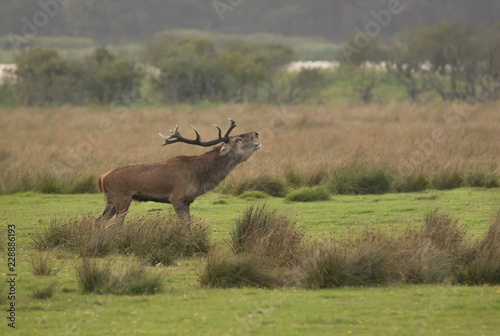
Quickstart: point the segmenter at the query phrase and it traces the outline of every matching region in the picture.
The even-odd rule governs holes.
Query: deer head
[[[218,130],[218,139],[205,142],[201,141],[201,136],[194,126],[190,125],[194,130],[197,137],[193,140],[184,138],[178,131],[178,125],[172,130],[173,134],[168,137],[160,133],[158,134],[166,141],[161,145],[163,146],[179,142],[206,147],[215,145],[224,142],[220,149],[219,155],[222,157],[231,153],[233,157],[238,158],[240,162],[245,161],[257,150],[261,147],[261,143],[257,143],[256,140],[259,136],[259,132],[254,132],[242,134],[230,137],[229,135],[236,126],[235,121],[229,119],[231,124],[223,137],[222,132],[219,126],[214,125]]]

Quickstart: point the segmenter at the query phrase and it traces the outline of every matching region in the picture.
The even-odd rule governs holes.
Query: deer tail
[[[102,183],[102,176],[103,175],[99,176],[97,183],[97,185],[99,192],[103,192]]]

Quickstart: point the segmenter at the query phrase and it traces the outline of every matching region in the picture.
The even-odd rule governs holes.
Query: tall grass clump
[[[452,219],[449,214],[438,212],[440,210],[436,209],[426,214],[425,223],[423,230],[425,236],[429,238],[433,244],[440,249],[445,251],[452,257],[459,259],[464,249],[464,240],[466,233],[464,226],[459,226],[458,221]]]
[[[96,176],[91,174],[74,180],[72,184],[67,192],[71,194],[95,193],[97,193],[96,182],[97,178],[95,177]]]
[[[200,276],[200,284],[204,286],[218,288],[245,287],[250,287],[271,288],[281,286],[283,283],[281,279],[275,275],[275,272],[254,255],[246,254],[234,254],[229,251],[223,251],[220,249],[215,248],[208,253],[206,262]]]
[[[49,276],[57,274],[58,270],[54,269],[53,264],[53,259],[50,255],[46,253],[41,254],[33,255],[31,259],[32,271],[33,276]]]
[[[463,267],[456,272],[456,279],[459,283],[482,284],[500,284],[500,211],[493,220],[488,231],[484,237],[479,239],[471,246],[467,252]]]
[[[131,218],[124,224],[114,219],[98,225],[96,216],[89,214],[82,217],[71,217],[66,220],[54,219],[44,228],[38,229],[32,237],[34,247],[40,250],[59,248],[78,254],[84,258],[100,257],[113,253],[122,254],[129,253],[139,256],[151,264],[169,264],[175,259],[188,257],[208,251],[209,243],[209,227],[199,222],[192,223],[191,229],[172,215],[163,216],[159,215],[151,215],[138,218]]]
[[[243,216],[237,219],[235,228],[230,234],[230,240],[229,244],[233,252],[237,254],[249,254],[265,258],[266,262],[280,267],[294,265],[298,263],[302,255],[303,250],[302,239],[305,234],[293,224],[288,217],[279,214],[274,210],[269,210],[265,205],[260,206],[251,206],[247,208]]]
[[[416,172],[403,176],[396,177],[393,183],[394,190],[398,192],[417,192],[422,191],[428,189],[431,185],[430,180],[429,182],[429,177],[422,172]]]
[[[45,226],[43,221],[39,221],[37,227],[31,237],[32,242],[34,247],[39,250],[52,249],[58,247],[69,247],[67,246],[71,241],[75,223],[80,220],[73,218],[69,218],[67,221],[57,218],[49,221],[49,223]]]
[[[55,282],[45,287],[35,289],[32,293],[32,298],[37,299],[47,299],[52,297],[55,291],[56,287],[56,283]]]
[[[123,231],[121,225],[116,221],[112,220],[104,225],[96,225],[97,218],[91,214],[87,214],[82,217],[70,217],[65,220],[59,218],[51,220],[47,226],[42,228],[38,228],[32,236],[32,240],[35,247],[40,250],[56,248],[61,248],[84,257],[93,257],[106,255],[117,249],[123,236]],[[43,221],[38,224],[43,226]]]
[[[383,284],[387,281],[386,263],[388,262],[387,257],[390,252],[384,236],[377,233],[364,232],[362,238],[346,243],[341,243],[333,241],[321,242],[313,249],[312,256],[308,259],[304,265],[305,276],[304,281],[305,286],[311,288],[332,288],[344,286],[353,286]]]
[[[260,191],[268,195],[276,197],[285,197],[288,191],[288,187],[286,182],[283,178],[267,175],[256,178],[246,179],[238,181],[225,182],[221,189],[222,191],[238,196],[248,191]]]
[[[325,242],[317,242],[303,264],[303,285],[310,288],[328,288],[346,286],[372,285],[390,283],[438,283],[453,278],[455,271],[461,266],[465,259],[465,231],[448,215],[435,210],[427,214],[424,226],[418,229],[407,229],[395,235],[390,235],[379,232],[364,231],[358,236],[345,241],[329,240]]]
[[[344,168],[335,172],[331,178],[330,184],[330,188],[333,193],[338,194],[356,195],[359,194],[383,194],[391,191],[392,179],[391,174],[381,169],[365,169],[357,167],[353,167],[348,169]]]
[[[466,178],[467,185],[470,187],[493,188],[497,188],[500,186],[498,178],[495,174],[491,173],[487,173],[475,171],[469,173]]]
[[[305,202],[324,201],[329,200],[330,196],[326,188],[322,186],[317,186],[315,187],[303,187],[295,190],[289,193],[285,198],[286,201],[293,202]]]
[[[435,175],[432,180],[432,183],[435,189],[440,190],[449,190],[462,187],[464,180],[462,173],[456,170],[444,170]]]
[[[305,187],[311,187],[320,185],[326,182],[328,178],[329,174],[328,169],[323,165],[317,167],[306,170],[299,170],[289,165],[284,172],[284,176],[287,182],[291,185],[296,188]]]
[[[209,233],[208,226],[199,221],[193,222],[189,227],[182,221],[173,215],[168,216],[156,215],[130,219],[127,224],[126,231],[126,250],[131,253],[144,259],[150,264],[154,264],[161,263],[165,265],[169,265],[176,259],[190,257],[197,254],[205,254],[209,248]]]
[[[151,273],[145,266],[139,263],[127,261],[111,264],[98,263],[94,259],[84,258],[81,265],[77,269],[77,276],[82,293],[89,293],[93,292],[100,293],[106,293],[122,295],[137,295],[154,294],[162,290],[162,277]]]

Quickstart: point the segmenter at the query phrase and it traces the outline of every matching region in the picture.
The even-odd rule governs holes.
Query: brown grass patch
[[[262,148],[247,162],[237,167],[231,175],[239,181],[226,191],[235,193],[250,190],[249,182],[261,181],[269,176],[277,177],[295,187],[322,184],[331,180],[332,172],[353,165],[372,171],[376,168],[388,176],[402,177],[390,187],[397,191],[416,191],[433,185],[443,189],[464,185],[487,187],[498,186],[500,159],[500,147],[496,145],[500,128],[497,113],[500,103],[481,104],[467,120],[463,120],[457,129],[446,123],[446,116],[455,113],[456,105],[452,103],[439,103],[431,105],[418,105],[402,103],[392,103],[387,105],[347,106],[288,106],[279,113],[281,122],[277,123],[276,108],[272,106],[248,105],[224,105],[213,107],[182,106],[154,108],[85,108],[77,107],[4,109],[0,116],[2,150],[0,154],[0,194],[34,190],[42,192],[93,192],[92,178],[118,166],[137,162],[158,161],[178,155],[197,155],[207,150],[196,146],[178,145],[162,147],[157,131],[166,132],[178,123],[181,128],[193,123],[204,137],[216,136],[212,123],[223,123],[229,114],[238,124],[235,134],[256,130],[261,133]],[[443,142],[431,142],[433,133],[437,129],[443,130]],[[60,126],[60,120],[65,120],[64,127]],[[267,188],[268,182],[261,186]]]

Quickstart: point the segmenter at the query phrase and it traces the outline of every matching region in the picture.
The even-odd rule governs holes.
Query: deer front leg
[[[190,225],[191,223],[189,205],[190,207],[190,202],[180,201],[176,202],[172,202],[172,204],[177,215],[179,219],[183,221],[188,227],[188,229],[190,229]]]

